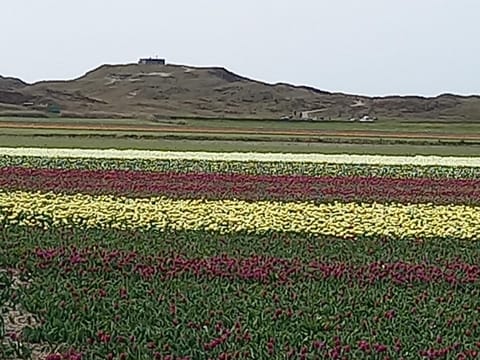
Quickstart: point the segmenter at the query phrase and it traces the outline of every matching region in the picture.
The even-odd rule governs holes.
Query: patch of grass
[[[289,135],[280,135],[220,133],[217,134],[196,132],[149,132],[127,131],[76,130],[52,129],[14,129],[8,128],[4,130],[4,135],[13,137],[24,136],[33,136],[39,138],[52,138],[56,137],[79,138],[83,138],[87,140],[93,138],[113,139],[162,140],[190,141],[193,140],[206,141],[229,140],[235,141],[268,142],[282,142],[346,144],[408,145],[444,145],[457,146],[480,145],[480,141],[472,140],[462,140],[454,139],[450,140],[421,138],[392,138],[387,136],[377,137],[362,137],[358,136],[352,137],[333,136]]]
[[[61,148],[95,148],[104,149],[108,148],[129,149],[163,150],[178,151],[232,151],[247,152],[253,151],[262,152],[322,153],[382,154],[389,155],[440,155],[463,156],[475,156],[480,154],[480,145],[421,145],[401,144],[397,145],[379,144],[316,143],[281,141],[243,141],[222,139],[210,140],[177,140],[129,138],[77,137],[55,136],[48,137],[32,136],[16,136],[0,135],[0,146],[7,147],[38,147]]]
[[[183,128],[182,132],[123,130],[125,131],[96,130],[5,128],[0,136],[0,146],[70,147],[87,148],[108,148],[195,151],[248,151],[271,152],[305,152],[375,154],[406,155],[410,154],[471,156],[480,154],[480,144],[472,140],[443,140],[415,138],[389,138],[387,134],[375,137],[350,136],[346,137],[333,135],[323,136],[307,134],[303,135],[241,134],[242,130],[262,129],[269,130],[366,131],[383,131],[394,134],[403,133],[446,134],[473,134],[480,133],[480,123],[442,122],[435,123],[401,119],[384,119],[372,124],[337,122],[326,123],[292,122],[265,120],[169,120],[154,122],[147,120],[123,119],[80,119],[52,118],[44,119],[22,118],[0,118],[0,127],[2,122],[14,121],[20,123],[63,125],[67,124],[87,126],[91,125],[120,126],[157,126],[164,129],[170,125]],[[188,131],[193,128],[208,129],[231,129],[232,133],[213,133]]]
[[[0,124],[3,122],[17,122],[21,124],[27,123],[38,124],[48,124],[69,125],[115,125],[150,125],[154,124],[153,122],[145,119],[115,119],[101,118],[97,119],[87,118],[73,118],[51,117],[40,118],[30,117],[10,117],[8,116],[4,117],[0,116]]]
[[[16,122],[21,123],[71,125],[96,126],[101,125],[136,126],[180,126],[188,131],[188,128],[223,129],[262,130],[291,130],[342,131],[376,131],[416,133],[435,134],[480,134],[480,122],[440,121],[420,119],[381,119],[374,123],[367,123],[349,122],[342,120],[327,122],[288,121],[274,120],[213,120],[191,119],[159,120],[155,121],[144,119],[106,119],[58,118],[0,117],[0,122]]]
[[[452,122],[422,122],[414,120],[408,121],[397,119],[386,119],[371,123],[364,123],[340,121],[330,122],[305,122],[262,120],[255,121],[251,120],[186,120],[186,126],[196,127],[215,128],[250,129],[289,130],[345,131],[384,131],[395,132],[424,133],[455,134],[471,134],[480,133],[480,122],[476,123]]]

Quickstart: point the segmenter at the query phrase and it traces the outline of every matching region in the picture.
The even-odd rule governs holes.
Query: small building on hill
[[[166,60],[165,59],[155,58],[141,58],[138,63],[142,65],[164,65],[166,64]]]

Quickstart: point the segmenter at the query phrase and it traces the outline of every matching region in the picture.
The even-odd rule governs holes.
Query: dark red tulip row
[[[425,262],[416,264],[401,262],[389,263],[375,262],[359,266],[340,262],[334,263],[326,263],[314,261],[304,262],[298,259],[286,259],[263,256],[254,256],[243,258],[236,258],[225,255],[205,258],[187,258],[180,256],[171,257],[139,256],[135,252],[101,251],[87,248],[80,250],[73,248],[57,248],[55,249],[37,249],[35,253],[38,267],[42,269],[53,267],[59,267],[66,272],[77,271],[81,273],[122,271],[131,271],[146,279],[157,277],[167,280],[189,275],[199,278],[213,279],[220,278],[231,280],[251,281],[263,283],[290,283],[300,280],[322,281],[328,279],[335,279],[358,282],[366,285],[384,281],[399,285],[421,283],[446,283],[453,286],[471,284],[478,284],[480,280],[480,265],[474,265],[463,263],[430,264]]]
[[[109,194],[140,197],[157,196],[165,196],[173,198],[261,200],[277,200],[294,201],[299,200],[358,202],[386,202],[452,204],[480,204],[480,179],[408,179],[373,177],[326,177],[219,174],[188,174],[111,170],[86,170],[40,169],[14,167],[0,169],[0,189],[12,190],[49,191],[65,193]]]

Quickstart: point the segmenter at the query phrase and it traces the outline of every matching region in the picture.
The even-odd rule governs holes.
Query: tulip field
[[[474,359],[480,354],[480,158],[409,156],[178,152],[119,150],[0,148],[0,310],[0,359],[92,360],[97,359],[193,359]]]

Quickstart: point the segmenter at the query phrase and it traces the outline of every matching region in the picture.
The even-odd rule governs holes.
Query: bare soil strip
[[[51,124],[4,122],[0,122],[0,128],[19,129],[37,129],[60,130],[115,131],[155,132],[180,133],[217,134],[240,134],[271,135],[314,136],[347,137],[378,138],[394,138],[452,140],[480,140],[480,134],[443,134],[424,132],[400,132],[378,131],[332,131],[310,130],[276,130],[254,129],[211,128],[179,127],[170,126],[166,127],[158,126],[139,126],[97,125],[59,124]]]
[[[22,331],[27,327],[36,327],[40,325],[33,315],[17,304],[14,305],[10,304],[10,308],[1,308],[4,327],[6,337],[10,338],[10,342],[17,343],[17,345],[26,345],[31,352],[30,357],[33,360],[41,360],[45,359],[47,355],[51,353],[54,349],[50,344],[33,344],[22,342]],[[4,269],[0,268],[0,272],[7,272],[11,274],[13,282],[12,287],[13,289],[17,289],[29,286],[29,282],[20,279],[20,273],[14,269]],[[22,360],[15,356],[13,357],[7,357],[7,360]],[[4,346],[8,340],[0,338]]]

